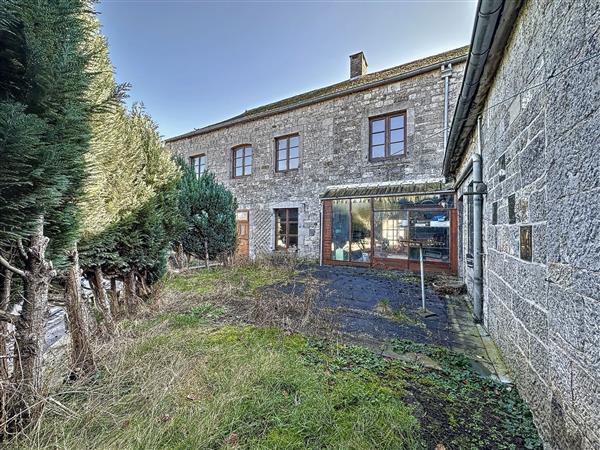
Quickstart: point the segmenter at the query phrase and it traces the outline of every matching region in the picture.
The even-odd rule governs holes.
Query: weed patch
[[[421,422],[424,435],[428,442],[444,442],[452,448],[485,448],[512,449],[516,448],[537,449],[542,447],[529,410],[514,387],[504,385],[487,378],[480,377],[471,367],[470,361],[465,356],[441,347],[419,344],[409,341],[400,340],[393,343],[393,350],[399,353],[412,352],[425,354],[439,363],[442,369],[426,371],[418,370],[407,372],[405,377],[406,387],[414,402],[418,403],[429,420]]]
[[[206,303],[193,307],[187,312],[176,314],[173,313],[165,315],[171,325],[175,327],[190,327],[197,326],[208,323],[210,321],[218,318],[223,315],[223,309],[208,303]]]
[[[284,267],[280,268],[257,264],[248,264],[243,266],[225,267],[215,267],[207,269],[202,269],[192,274],[178,275],[172,276],[165,281],[165,288],[181,292],[192,292],[200,295],[213,294],[227,285],[238,293],[244,295],[251,295],[259,288],[289,281],[295,273],[293,269]]]

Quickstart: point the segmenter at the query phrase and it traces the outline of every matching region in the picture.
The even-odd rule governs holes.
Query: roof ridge
[[[243,121],[252,120],[282,112],[286,110],[300,107],[326,100],[331,96],[344,95],[354,90],[367,89],[374,83],[384,83],[396,77],[409,74],[414,71],[457,58],[466,58],[469,46],[465,46],[439,53],[358,77],[344,80],[334,84],[312,90],[247,110],[240,114],[210,125],[167,139],[166,142],[170,142],[215,130]]]
[[[297,94],[269,103],[246,110],[245,112],[227,120],[230,120],[247,114],[251,114],[257,110],[269,107],[278,103],[311,94],[318,91],[334,88],[334,87],[348,83],[350,81],[362,81],[367,78],[373,78],[386,72],[391,72],[393,77],[395,71],[405,66],[414,65],[421,66],[420,63],[445,56],[447,54],[452,54],[461,50],[466,56],[469,45],[464,46],[432,55],[407,62],[390,67],[374,72],[365,74],[355,78],[347,79],[325,86]]]

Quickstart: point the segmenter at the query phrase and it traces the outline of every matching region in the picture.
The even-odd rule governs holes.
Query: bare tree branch
[[[19,252],[21,256],[24,260],[27,260],[28,256],[26,252],[21,239],[17,239],[17,245]]]
[[[0,310],[0,321],[8,322],[10,323],[14,323],[18,320],[19,316],[17,315],[11,314],[3,310]]]
[[[24,271],[17,268],[13,266],[5,259],[0,255],[0,265],[4,266],[7,269],[24,278],[25,278],[26,274]]]

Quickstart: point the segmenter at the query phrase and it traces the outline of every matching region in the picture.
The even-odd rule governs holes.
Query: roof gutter
[[[480,114],[485,104],[486,98],[503,55],[504,49],[510,37],[515,22],[524,0],[479,0],[472,36],[470,49],[460,94],[457,103],[454,114],[444,158],[443,169],[444,176],[448,177],[454,174],[468,143],[469,138],[477,122],[477,118]]]
[[[309,99],[263,112],[252,116],[236,118],[228,120],[164,140],[168,143],[218,130],[226,127],[256,120],[314,104],[344,96],[370,89],[403,80],[435,70],[439,70],[440,65],[449,63],[454,64],[463,62],[467,60],[467,56],[463,55],[445,61],[432,64],[410,71],[382,80],[377,80],[337,92],[332,93]]]
[[[440,190],[431,191],[415,192],[398,193],[382,194],[364,194],[354,195],[334,196],[320,197],[320,201],[329,200],[355,199],[362,198],[384,198],[393,197],[416,196],[425,195],[448,194],[452,194],[456,191],[453,189],[442,189]]]

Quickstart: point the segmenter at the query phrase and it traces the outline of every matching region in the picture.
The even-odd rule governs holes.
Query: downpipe
[[[481,146],[481,119],[479,116],[477,124],[477,143],[478,151],[473,154],[472,161],[473,165],[472,180],[474,189],[473,198],[473,248],[474,252],[473,269],[474,286],[473,287],[473,309],[474,321],[477,323],[483,323],[483,262],[482,239],[483,205],[483,192],[485,192],[485,185],[483,184]]]
[[[442,78],[444,78],[444,111],[443,122],[444,152],[446,149],[448,140],[449,130],[449,91],[449,80],[452,75],[452,64],[448,63],[441,66]]]

